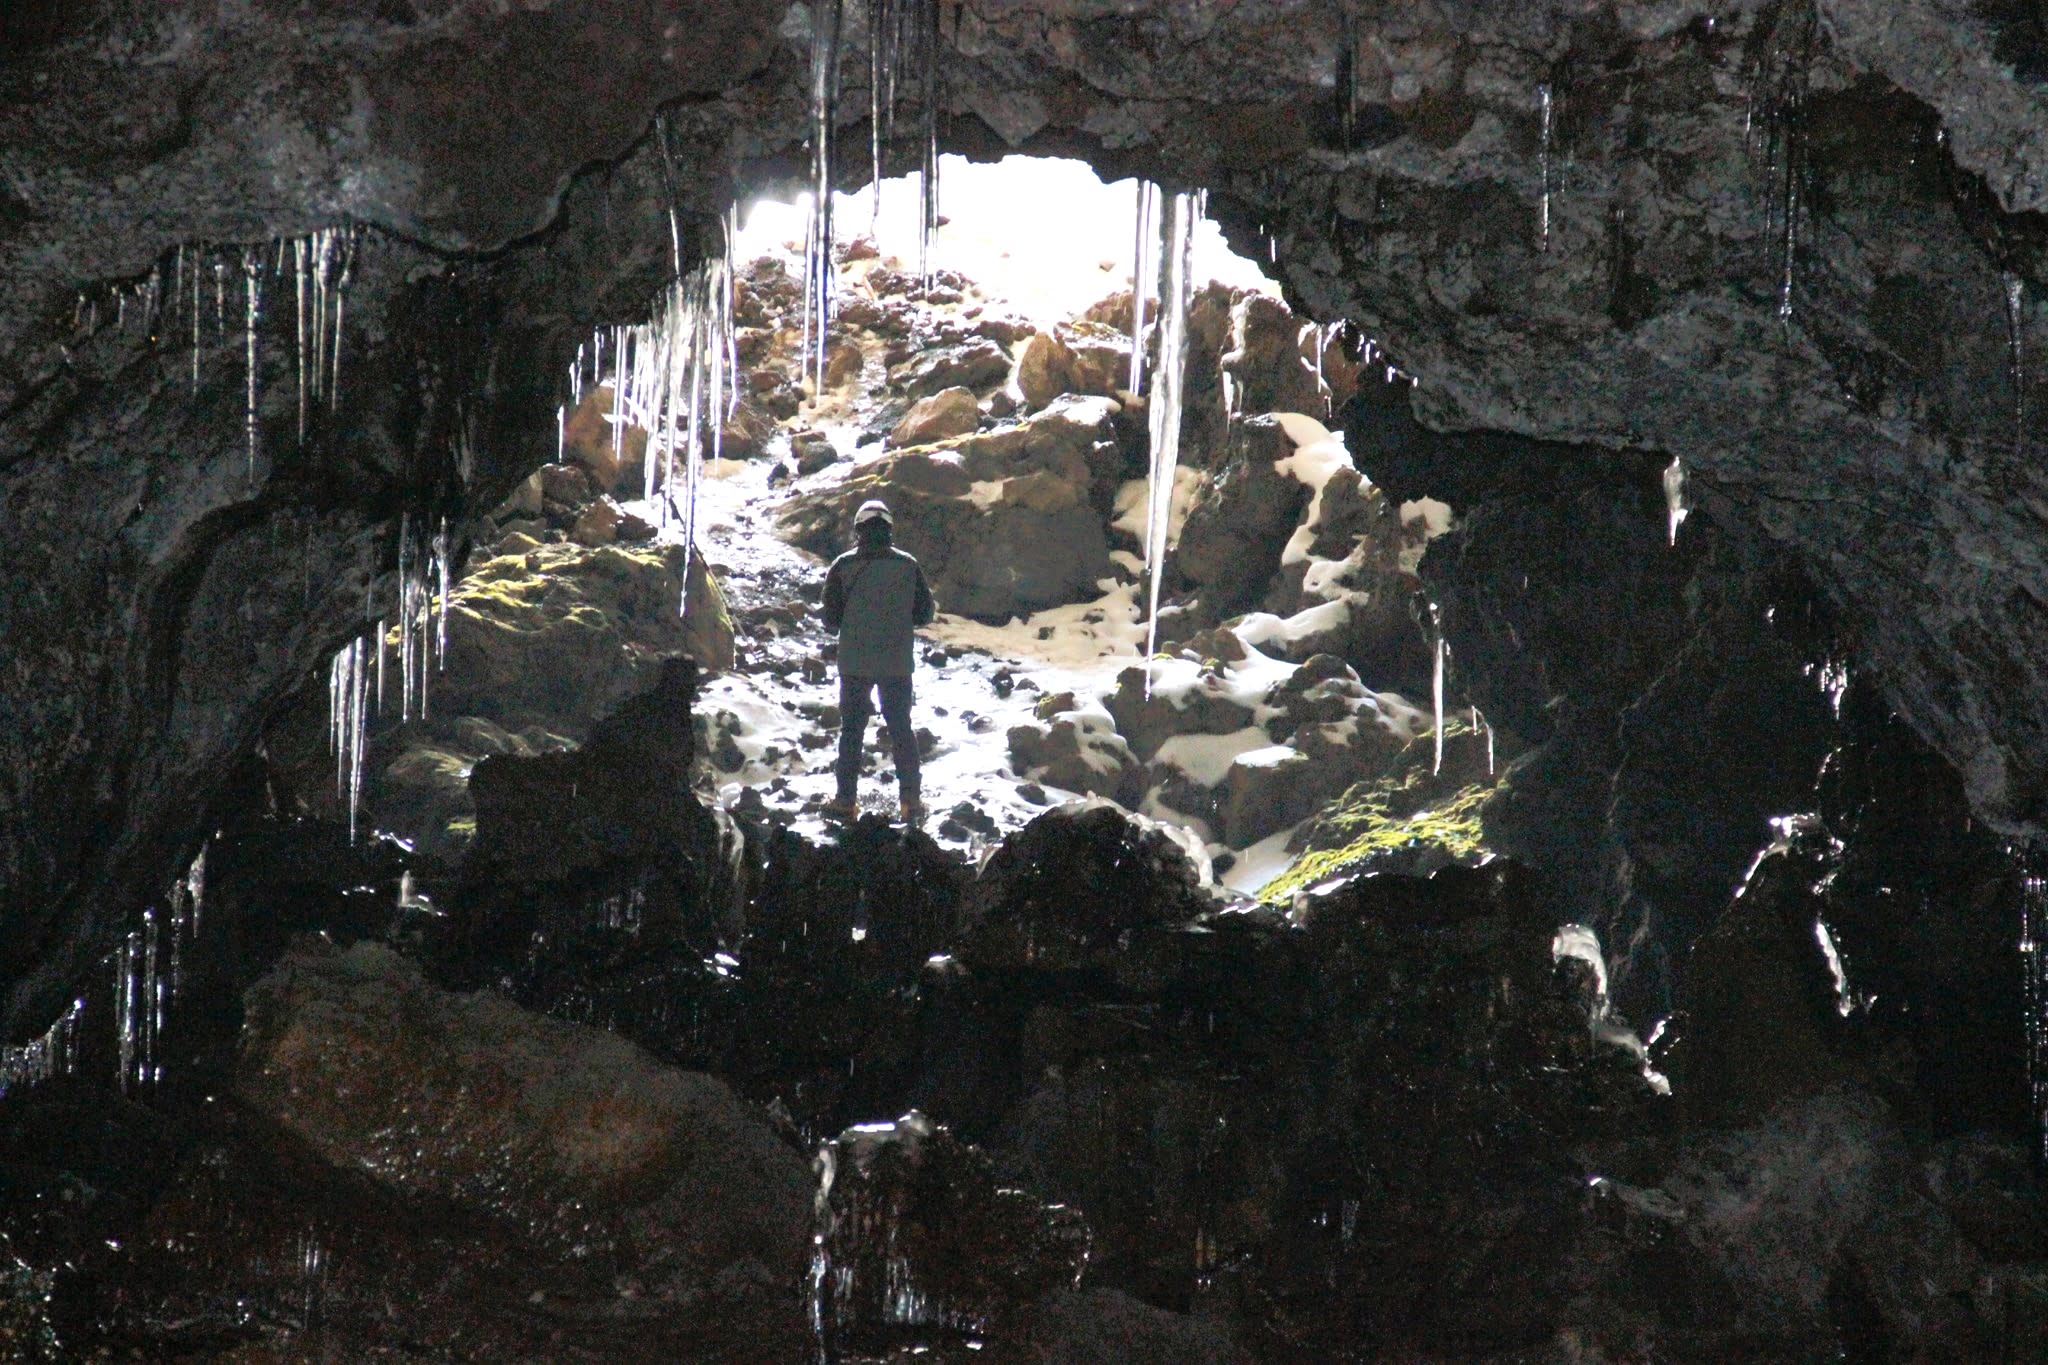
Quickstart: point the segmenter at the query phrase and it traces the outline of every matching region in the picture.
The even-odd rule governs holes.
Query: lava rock
[[[981,416],[979,403],[971,389],[953,386],[921,399],[913,405],[890,433],[887,445],[898,448],[924,445],[970,434],[977,429]]]
[[[344,952],[309,943],[251,989],[235,1091],[243,1102],[303,1140],[337,1167],[367,1172],[391,1189],[530,1227],[544,1244],[587,1244],[658,1303],[699,1305],[728,1296],[783,1299],[782,1334],[795,1351],[804,1334],[795,1290],[805,1267],[812,1184],[804,1164],[759,1115],[713,1078],[659,1066],[630,1044],[601,1031],[531,1015],[491,994],[453,995],[431,987],[415,966],[380,945],[366,943]]]

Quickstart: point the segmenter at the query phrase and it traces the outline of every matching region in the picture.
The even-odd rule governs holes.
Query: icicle
[[[1675,547],[1676,537],[1680,527],[1689,514],[1685,499],[1686,474],[1680,457],[1674,456],[1662,473],[1662,483],[1667,509],[1668,544]]]
[[[942,64],[939,58],[940,34],[940,8],[938,0],[919,0],[917,11],[921,31],[918,55],[922,80],[922,142],[923,158],[920,173],[921,216],[920,273],[922,287],[929,290],[933,284],[932,244],[938,227],[939,180],[938,118],[942,95]]]
[[[2027,381],[2025,361],[2025,281],[2017,272],[2011,272],[2004,277],[2004,295],[2009,354],[2009,372],[2013,395],[2015,427],[2015,453],[2023,460],[2027,453]]]
[[[1539,217],[1539,249],[1545,253],[1549,251],[1551,231],[1552,152],[1554,115],[1553,91],[1549,82],[1538,86],[1540,105],[1540,143],[1539,162],[1541,178]]]
[[[333,323],[327,394],[331,411],[337,410],[340,391],[339,379],[344,331],[347,288],[351,277],[355,251],[355,237],[351,229],[343,233],[340,240],[340,264],[333,288]]]
[[[1432,691],[1434,711],[1434,754],[1432,775],[1441,774],[1445,742],[1445,697],[1448,656],[1448,645],[1442,629],[1441,609],[1436,603],[1430,603],[1429,612],[1434,637],[1433,652]]]
[[[566,408],[558,405],[557,416],[557,452],[555,463],[560,464],[565,463],[566,421]]]
[[[2048,936],[2048,879],[2014,851],[2021,875],[2021,926],[2018,946],[2023,983],[2027,1073],[2042,1156],[2048,1158],[2048,950],[2044,950],[2044,936]]]
[[[822,0],[814,14],[810,96],[811,184],[812,200],[806,238],[804,368],[814,378],[814,395],[823,397],[825,356],[834,280],[832,207],[833,191],[832,179],[839,78],[839,52],[844,0]]]
[[[308,402],[307,348],[308,342],[307,290],[308,249],[306,240],[302,238],[292,241],[294,268],[295,299],[296,373],[298,400],[298,439],[302,445],[306,439]]]
[[[117,1081],[124,1095],[131,1089],[138,1048],[137,963],[139,952],[138,935],[132,932],[125,936],[114,952],[114,998],[116,1011],[117,1059]]]
[[[355,638],[338,650],[330,662],[330,749],[336,759],[336,795],[347,803],[350,842],[356,841],[367,748],[367,730],[372,641],[366,636]]]
[[[1143,393],[1145,349],[1145,309],[1147,297],[1154,291],[1158,260],[1158,220],[1160,204],[1160,189],[1153,181],[1136,181],[1135,230],[1131,347],[1130,390],[1134,395]]]
[[[447,521],[444,516],[438,524],[433,547],[433,562],[436,567],[437,591],[435,626],[436,671],[445,672],[447,660],[447,614],[451,589],[452,569]]]
[[[76,1060],[76,1032],[85,1007],[84,998],[77,998],[43,1033],[23,1044],[0,1047],[0,1098],[58,1076],[71,1074]]]
[[[247,377],[245,410],[247,443],[247,472],[250,482],[254,484],[258,431],[257,395],[258,391],[257,331],[259,319],[259,269],[253,254],[245,251],[243,264],[245,285],[245,356]]]
[[[199,382],[200,365],[201,291],[199,263],[195,261],[192,278],[191,317],[191,381],[193,390],[196,394]]]
[[[1159,598],[1169,538],[1178,460],[1187,353],[1187,322],[1192,290],[1192,243],[1196,224],[1204,211],[1201,193],[1175,193],[1168,204],[1164,223],[1160,281],[1161,302],[1159,367],[1149,408],[1150,458],[1145,546],[1148,587],[1146,692],[1149,697],[1157,639]]]

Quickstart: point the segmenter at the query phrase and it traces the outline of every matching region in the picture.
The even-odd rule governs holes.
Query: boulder
[[[1302,338],[1305,322],[1280,301],[1264,294],[1250,293],[1239,298],[1230,310],[1229,349],[1222,354],[1220,365],[1234,385],[1237,412],[1249,415],[1273,412],[1297,412],[1320,418],[1327,413],[1323,392],[1311,363],[1302,356]]]
[[[906,1327],[930,1330],[1016,1312],[1051,1292],[1074,1289],[1088,1260],[1089,1231],[1078,1210],[1045,1203],[1001,1181],[989,1157],[914,1110],[893,1123],[868,1124],[845,1131],[821,1153],[817,1272],[829,1289],[814,1304],[826,1359],[861,1358],[898,1340]]]
[[[612,544],[617,540],[622,511],[608,495],[593,502],[581,512],[569,530],[570,539],[581,545],[594,547]]]
[[[1070,709],[1052,714],[1045,721],[1012,727],[1007,734],[1011,768],[1019,775],[1077,794],[1105,797],[1134,807],[1143,795],[1146,773],[1107,715],[1100,712]]]
[[[1189,923],[1214,904],[1202,889],[1206,866],[1198,866],[1181,839],[1186,837],[1097,799],[1064,805],[1041,815],[1004,841],[989,857],[975,886],[958,957],[975,971],[1058,972],[1110,968],[1133,932]]]
[[[531,1015],[490,992],[455,995],[430,986],[415,965],[380,944],[364,942],[345,952],[307,941],[249,991],[234,1093],[249,1108],[297,1137],[332,1165],[469,1219],[509,1220],[556,1254],[592,1257],[642,1297],[696,1313],[720,1304],[780,1324],[772,1356],[794,1359],[806,1337],[797,1293],[806,1262],[813,1185],[805,1162],[760,1115],[712,1077],[662,1067],[632,1045],[603,1031]]]
[[[885,497],[896,516],[895,542],[922,561],[942,610],[996,620],[1092,596],[1111,569],[1097,492],[1121,461],[1114,441],[1114,404],[1108,400],[1068,398],[1017,426],[902,450],[868,462],[842,483],[791,499],[780,516],[783,535],[813,553],[829,557],[850,541],[852,512],[867,498]]]
[[[1062,331],[1062,340],[1067,351],[1069,380],[1072,392],[1113,397],[1129,385],[1129,334],[1107,326],[1083,320],[1068,324]]]
[[[1306,513],[1312,494],[1308,486],[1276,467],[1295,453],[1295,444],[1275,418],[1255,415],[1235,424],[1223,463],[1192,504],[1170,562],[1171,571],[1200,594],[1213,620],[1241,611],[1263,599],[1282,567],[1282,554]]]
[[[598,493],[583,466],[567,463],[543,465],[539,472],[545,513],[552,518],[569,518]]]
[[[898,448],[923,445],[973,433],[978,427],[981,415],[979,403],[973,391],[963,387],[952,387],[918,400],[891,431],[887,444]]]
[[[750,459],[764,454],[777,429],[776,419],[751,398],[742,397],[721,426],[718,454],[726,459]]]
[[[1032,334],[1018,354],[1013,381],[1029,409],[1044,408],[1060,395],[1072,389],[1073,354],[1055,334],[1041,331]]]
[[[563,433],[563,458],[584,468],[599,491],[617,492],[626,470],[643,467],[648,436],[644,430],[629,424],[616,439],[611,419],[617,402],[611,385],[592,388],[566,416]]]
[[[685,652],[709,669],[731,667],[734,636],[721,591],[699,555],[690,560],[688,610],[681,612],[683,547],[559,544],[520,555],[500,555],[473,566],[455,588],[449,603],[447,665],[430,679],[430,714],[483,716],[511,730],[538,723],[555,732],[581,736],[594,718],[649,683],[662,656]]]
[[[1276,678],[1257,676],[1216,658],[1198,663],[1186,659],[1155,667],[1153,685],[1148,692],[1146,667],[1134,666],[1120,671],[1115,691],[1103,701],[1137,758],[1149,762],[1165,741],[1176,735],[1226,735],[1246,729],[1253,724],[1255,708]]]
[[[1010,357],[1001,345],[987,338],[976,337],[956,343],[926,349],[892,368],[890,375],[891,383],[912,397],[929,395],[951,387],[964,387],[980,392],[1000,383],[1009,376]]]

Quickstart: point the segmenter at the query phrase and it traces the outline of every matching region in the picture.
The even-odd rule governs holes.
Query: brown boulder
[[[584,467],[598,492],[617,491],[622,472],[627,466],[638,467],[644,462],[647,432],[629,424],[615,441],[612,421],[616,400],[610,385],[591,389],[566,418],[563,433],[563,460]]]
[[[585,508],[575,521],[569,531],[570,538],[579,544],[592,547],[612,544],[617,540],[621,513],[617,504],[610,497],[601,497]]]
[[[1046,332],[1036,332],[1026,341],[1018,357],[1013,381],[1029,409],[1043,408],[1072,387],[1073,354],[1057,336]]]
[[[797,1291],[806,1261],[813,1182],[804,1159],[781,1140],[766,1119],[712,1077],[668,1068],[609,1032],[529,1014],[489,991],[463,996],[433,987],[414,964],[382,945],[364,941],[346,952],[308,941],[250,990],[235,1088],[239,1099],[334,1164],[394,1191],[485,1220],[510,1220],[559,1253],[594,1254],[656,1302],[694,1305],[729,1296],[780,1325],[778,1353],[802,1348],[805,1336]]]
[[[887,443],[898,448],[928,444],[972,433],[978,428],[981,412],[974,392],[964,387],[952,387],[921,399],[915,403],[891,431]]]

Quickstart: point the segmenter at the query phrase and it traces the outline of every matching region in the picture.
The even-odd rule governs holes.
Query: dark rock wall
[[[460,516],[546,456],[563,367],[591,323],[633,315],[670,265],[672,208],[686,255],[733,188],[787,178],[801,136],[808,11],[802,7],[569,0],[505,7],[405,0],[369,8],[106,3],[18,10],[0,31],[0,568],[6,825],[0,843],[11,1030],[37,1027],[111,919],[166,879],[221,766],[251,745],[265,714],[359,624],[365,580],[391,565],[392,522],[406,507]],[[1211,185],[1213,210],[1246,246],[1272,255],[1296,302],[1361,325],[1422,380],[1409,401],[1427,429],[1486,429],[1583,445],[1618,476],[1671,456],[1813,577],[1897,711],[1962,772],[1979,815],[2013,833],[2035,828],[2048,769],[2040,483],[2007,366],[2006,285],[2021,282],[2021,329],[2037,351],[2048,195],[2048,105],[2014,25],[1921,0],[1745,0],[1706,14],[1666,4],[1365,7],[1343,25],[1339,7],[1279,0],[1227,5],[982,2],[950,10],[947,143],[967,150],[1079,151],[1105,170]],[[298,452],[279,290],[264,323],[257,488],[245,476],[237,327],[203,340],[198,393],[178,381],[189,355],[106,324],[115,283],[139,283],[183,242],[272,251],[273,238],[346,222],[365,232],[344,341],[344,405]],[[470,488],[448,467],[458,407],[479,425]],[[865,107],[855,58],[842,120]],[[1348,115],[1334,92],[1340,70],[1357,78]],[[97,338],[73,324],[81,289]]]

